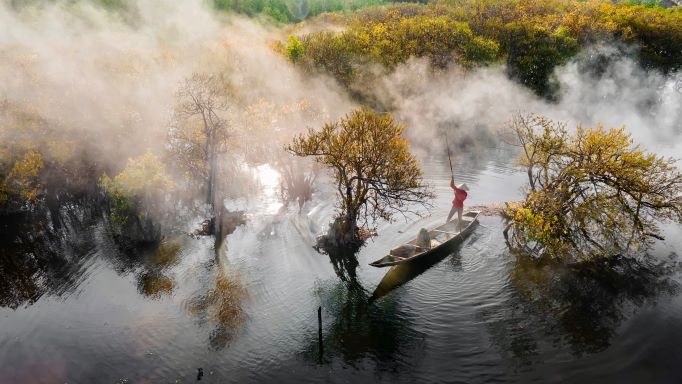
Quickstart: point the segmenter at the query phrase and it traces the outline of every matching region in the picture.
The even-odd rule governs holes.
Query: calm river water
[[[514,258],[503,245],[501,219],[487,216],[462,247],[433,265],[387,271],[366,265],[396,244],[409,239],[420,229],[444,221],[451,197],[448,164],[425,159],[426,178],[438,194],[431,217],[379,225],[379,234],[358,253],[357,262],[332,259],[311,249],[316,234],[323,231],[333,212],[333,191],[321,184],[313,202],[302,209],[282,212],[274,190],[277,174],[266,165],[259,168],[264,194],[244,203],[249,206],[249,222],[229,235],[217,259],[210,240],[182,237],[140,255],[120,251],[97,222],[84,228],[67,228],[69,235],[59,241],[58,251],[35,249],[3,239],[0,269],[0,383],[119,383],[202,382],[213,383],[276,382],[416,382],[481,383],[485,382],[682,383],[682,308],[676,252],[682,251],[682,228],[666,227],[666,238],[652,252],[653,262],[614,261],[612,265],[577,271],[547,267],[539,268]],[[489,159],[472,163],[458,162],[456,177],[471,186],[469,204],[481,204],[519,197],[524,177],[510,168],[507,155],[492,153]],[[317,307],[322,306],[323,352],[318,345]]]

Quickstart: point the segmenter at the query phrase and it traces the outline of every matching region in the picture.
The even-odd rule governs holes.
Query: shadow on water
[[[502,317],[499,309],[491,309],[483,312],[481,317],[492,320],[486,322],[494,342],[507,356],[520,365],[530,365],[543,362],[541,358],[547,348],[567,348],[571,354],[578,357],[603,351],[609,347],[621,324],[645,304],[655,304],[659,298],[679,294],[680,284],[673,280],[674,267],[666,264],[654,264],[645,257],[644,261],[625,257],[615,256],[610,260],[602,262],[589,262],[569,266],[550,263],[540,263],[519,256],[510,273],[512,297],[502,310]]]
[[[373,302],[383,297],[389,293],[420,275],[433,266],[451,255],[454,263],[462,263],[459,254],[463,244],[459,244],[450,249],[435,253],[424,259],[405,264],[397,265],[390,268],[375,289],[369,301]]]
[[[331,318],[331,322],[323,327],[323,356],[319,355],[319,347],[318,340],[311,340],[305,352],[307,359],[318,364],[334,364],[339,363],[357,368],[367,368],[365,364],[370,361],[374,362],[376,371],[384,373],[390,372],[410,376],[404,360],[410,355],[413,363],[415,354],[413,350],[423,347],[419,345],[425,337],[413,329],[410,315],[402,313],[397,301],[385,301],[378,305],[369,303],[369,294],[359,285],[338,284],[322,294],[322,305],[325,318]]]

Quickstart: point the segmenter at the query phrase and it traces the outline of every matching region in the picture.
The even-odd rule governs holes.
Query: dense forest
[[[424,5],[409,4],[369,9],[343,16],[328,17],[329,22],[342,26],[342,32],[321,31],[296,35],[289,40],[286,51],[291,59],[310,71],[321,70],[331,74],[341,83],[350,88],[359,87],[359,83],[365,81],[368,64],[379,64],[389,70],[412,57],[427,57],[435,68],[444,68],[453,63],[469,68],[504,62],[510,77],[525,85],[540,95],[550,98],[556,93],[556,83],[550,78],[555,68],[565,63],[584,48],[600,44],[613,44],[637,57],[643,67],[668,72],[678,70],[682,61],[682,11],[678,7],[668,8],[628,3],[554,0],[522,1],[443,0]]]

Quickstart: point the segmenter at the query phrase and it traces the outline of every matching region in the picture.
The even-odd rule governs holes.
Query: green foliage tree
[[[300,61],[306,70],[313,72],[319,69],[331,74],[343,85],[349,86],[355,78],[358,65],[358,58],[354,53],[354,49],[346,43],[343,37],[332,32],[324,31],[304,36],[301,41],[303,45],[304,56]]]
[[[556,84],[551,81],[551,76],[556,66],[564,64],[579,51],[579,47],[576,39],[568,35],[568,30],[564,27],[553,33],[539,27],[528,26],[523,24],[509,28],[509,36],[507,60],[507,66],[510,77],[517,79],[523,84],[530,88],[540,95],[551,97],[557,91]]]
[[[422,180],[422,173],[417,160],[409,151],[409,145],[406,139],[401,136],[405,126],[396,123],[389,114],[378,114],[368,109],[358,109],[336,122],[327,124],[320,131],[310,130],[307,134],[296,137],[286,150],[295,155],[304,157],[313,156],[317,162],[331,169],[337,189],[338,203],[342,225],[336,229],[339,236],[334,240],[342,244],[358,243],[357,223],[379,219],[390,220],[395,212],[403,213],[414,212],[415,204],[425,206],[432,194]]]
[[[294,36],[292,35],[288,37],[288,43],[285,48],[287,56],[291,62],[296,63],[303,55],[303,44]]]
[[[390,69],[412,57],[427,57],[434,67],[444,68],[454,61],[468,67],[492,62],[498,58],[499,46],[496,42],[474,34],[466,23],[453,20],[445,16],[441,17],[414,16],[391,21],[362,24],[354,24],[347,30],[339,34],[323,31],[302,37],[303,52],[302,63],[309,69],[320,68],[331,74],[344,85],[348,86],[358,77],[358,73],[365,69],[367,63],[378,63]]]
[[[658,157],[644,151],[635,145],[624,129],[606,129],[601,126],[591,129],[580,127],[571,135],[563,125],[539,116],[530,115],[516,117],[510,125],[515,141],[523,150],[520,163],[527,171],[529,188],[523,202],[509,204],[506,214],[511,224],[504,230],[509,246],[531,255],[564,260],[578,260],[586,258],[632,253],[646,248],[660,233],[657,224],[661,219],[682,222],[682,174],[676,166],[676,159]]]
[[[307,18],[319,15],[327,12],[350,11],[371,6],[392,3],[388,0],[355,0],[351,1],[345,0],[213,0],[214,7],[220,10],[231,11],[244,14],[251,16],[264,15],[276,21],[284,23],[301,21]]]

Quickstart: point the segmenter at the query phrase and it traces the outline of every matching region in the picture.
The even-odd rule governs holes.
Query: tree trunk
[[[348,229],[349,233],[347,234],[346,235],[349,242],[354,242],[356,239],[357,219],[355,214],[350,210],[349,214],[347,217]]]
[[[355,236],[357,224],[357,217],[355,209],[352,205],[353,198],[352,197],[352,186],[347,184],[347,195],[346,197],[348,202],[346,209],[346,221],[348,233],[343,234],[344,238],[344,242],[348,244],[353,242],[355,240]]]
[[[222,199],[217,192],[217,151],[214,134],[209,134],[207,138],[208,166],[207,199],[206,201],[210,208],[210,219],[212,222],[211,230],[215,240],[215,248],[217,252],[221,242],[222,224]]]
[[[221,236],[222,230],[222,218],[223,206],[222,197],[218,191],[216,178],[217,174],[217,155],[215,154],[215,150],[212,150],[209,167],[209,202],[211,210],[211,215],[214,221],[214,236],[216,236],[216,241]]]
[[[208,168],[208,181],[207,200],[207,204],[211,205],[211,209],[214,210],[214,206],[215,188],[214,188],[216,172],[216,157],[214,148],[211,145],[209,148]]]
[[[531,188],[532,191],[535,191],[535,183],[533,178],[532,167],[528,167],[527,172],[527,174]]]

